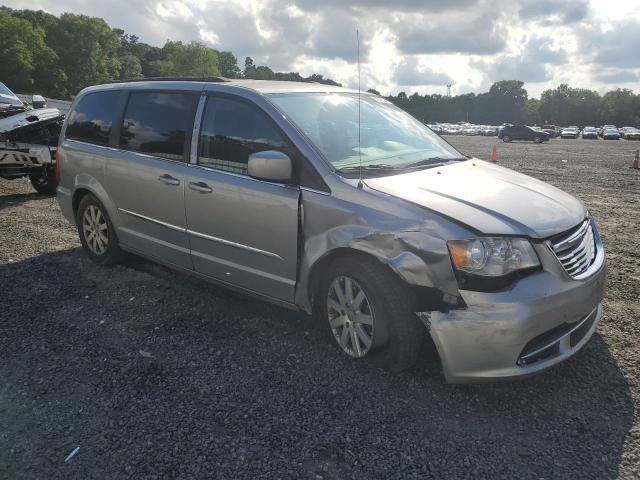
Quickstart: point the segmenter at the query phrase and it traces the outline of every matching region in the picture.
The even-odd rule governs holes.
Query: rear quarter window
[[[112,128],[114,124],[119,102],[118,101],[121,92],[115,91],[107,91],[90,93],[82,97],[70,115],[67,125],[65,137],[68,138],[94,144],[103,145],[108,145]]]

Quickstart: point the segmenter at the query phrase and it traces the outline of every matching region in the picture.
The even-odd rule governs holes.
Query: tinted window
[[[179,93],[142,92],[130,94],[121,129],[120,146],[125,149],[175,160],[187,161],[187,146],[190,141],[195,109],[198,98],[196,94]]]
[[[248,156],[259,151],[274,150],[289,153],[285,140],[266,115],[254,106],[246,102],[227,98],[208,98],[201,130],[198,163],[221,170],[242,174],[247,174]]]
[[[102,145],[108,145],[112,127],[118,105],[118,98],[121,92],[117,91],[102,91],[88,94],[81,98],[74,110],[70,115],[66,131],[66,137],[91,143]]]

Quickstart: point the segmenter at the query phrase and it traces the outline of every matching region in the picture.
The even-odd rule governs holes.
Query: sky
[[[246,55],[252,57],[256,65],[267,65],[275,71],[296,71],[306,76],[316,72],[351,87],[357,87],[356,29],[360,35],[361,85],[363,89],[375,88],[383,94],[446,93],[446,85],[451,83],[451,94],[487,91],[492,83],[499,80],[516,79],[524,81],[530,97],[539,97],[542,91],[562,83],[596,90],[602,93],[615,88],[630,88],[640,93],[640,0],[254,0],[34,0],[0,0],[4,5],[18,9],[41,9],[57,15],[66,12],[102,17],[112,26],[138,36],[141,41],[161,47],[166,40],[199,41],[220,50],[230,50],[236,55],[242,69]]]

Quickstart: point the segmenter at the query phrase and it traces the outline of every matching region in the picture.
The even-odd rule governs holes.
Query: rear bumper
[[[453,383],[479,382],[522,377],[542,371],[570,357],[586,344],[595,331],[602,315],[602,303],[605,288],[606,266],[603,249],[591,276],[583,280],[575,280],[568,276],[546,245],[537,245],[544,270],[521,279],[511,290],[503,292],[486,292],[460,291],[467,308],[446,312],[427,312],[419,315],[428,328],[440,355],[446,380]]]
[[[56,190],[58,204],[63,215],[69,222],[75,225],[75,220],[73,210],[73,203],[72,198],[74,193],[68,189],[61,186],[58,186]]]

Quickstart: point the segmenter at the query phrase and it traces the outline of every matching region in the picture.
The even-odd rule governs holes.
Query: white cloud
[[[92,0],[3,0],[11,8],[41,9],[56,14],[67,12],[103,17],[113,28],[121,28],[150,44],[160,46],[167,40],[202,41],[216,48],[234,52],[242,66],[245,56],[251,56],[257,64],[266,64],[278,71],[298,71],[304,75],[319,73],[350,86],[357,84],[355,29],[360,29],[361,38],[362,86],[386,93],[400,90],[445,93],[445,83],[453,83],[453,93],[485,91],[492,81],[511,78],[525,80],[530,96],[538,96],[543,90],[563,83],[601,90],[620,85],[640,91],[640,56],[636,52],[640,39],[640,11],[636,0],[608,0],[604,9],[600,0],[575,0],[568,2],[553,0],[447,0],[322,0],[103,0],[99,2]]]

